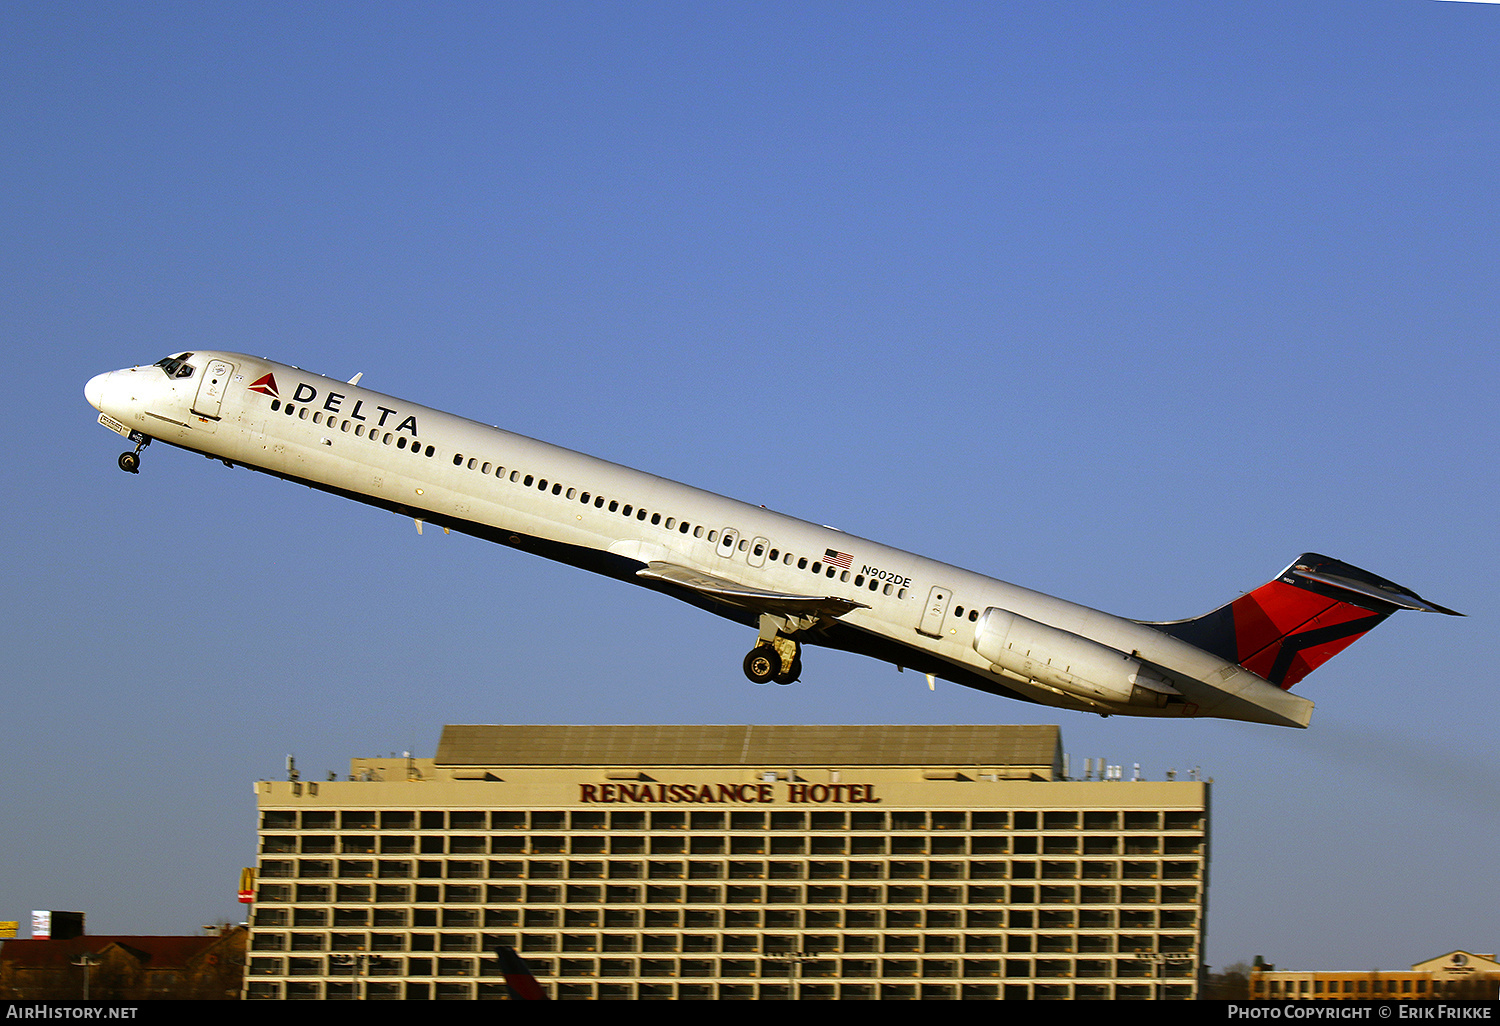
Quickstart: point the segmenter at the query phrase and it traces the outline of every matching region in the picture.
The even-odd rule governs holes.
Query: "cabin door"
[[[192,408],[195,414],[216,419],[220,418],[221,404],[233,368],[232,364],[223,360],[215,359],[210,361],[202,376],[197,395]]]
[[[753,567],[760,567],[764,565],[769,544],[767,538],[757,537],[752,540],[747,557],[748,564]]]
[[[943,623],[952,592],[944,586],[934,586],[929,594],[920,624],[917,628],[918,632],[933,637],[941,637]]]
[[[725,527],[721,533],[717,548],[718,555],[724,558],[732,558],[735,552],[739,536],[738,530],[731,527]]]

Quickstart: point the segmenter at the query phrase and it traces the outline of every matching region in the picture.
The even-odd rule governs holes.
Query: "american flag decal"
[[[851,554],[840,552],[830,549],[825,549],[825,561],[842,569],[847,570],[851,568],[852,558]]]

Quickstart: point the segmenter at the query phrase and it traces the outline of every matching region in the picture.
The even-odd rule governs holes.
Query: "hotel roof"
[[[824,766],[1033,767],[1049,773],[1061,763],[1060,728],[1052,725],[485,725],[449,725],[444,728],[434,763],[444,767],[540,766]]]

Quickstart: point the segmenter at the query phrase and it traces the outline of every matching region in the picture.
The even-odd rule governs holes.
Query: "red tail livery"
[[[1200,618],[1156,625],[1175,637],[1234,662],[1287,690],[1393,613],[1402,609],[1462,615],[1422,599],[1410,590],[1350,564],[1315,553],[1305,553],[1275,579]]]

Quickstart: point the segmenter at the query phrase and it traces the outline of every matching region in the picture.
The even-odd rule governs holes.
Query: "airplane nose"
[[[103,404],[107,381],[115,372],[107,372],[93,377],[86,383],[84,391],[85,396],[90,405],[104,413]]]

